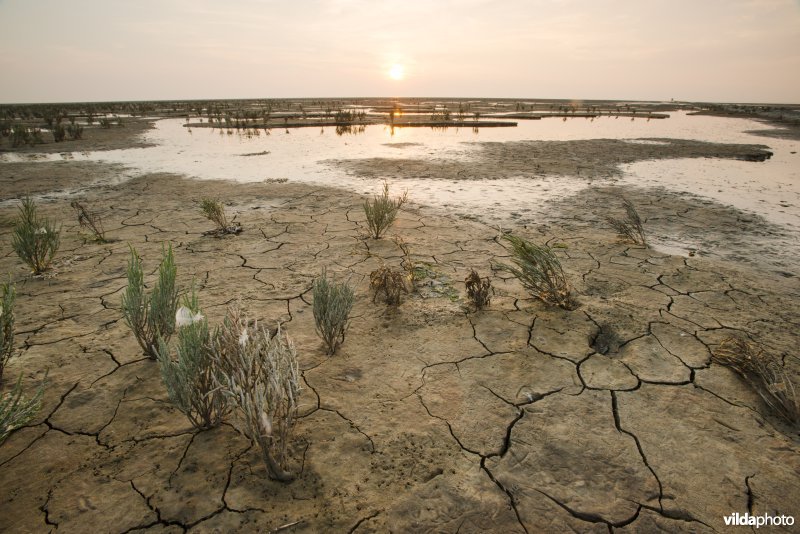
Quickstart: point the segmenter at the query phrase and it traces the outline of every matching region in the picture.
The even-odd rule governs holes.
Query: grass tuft
[[[738,337],[729,337],[721,342],[712,355],[713,361],[730,368],[738,373],[758,394],[767,405],[781,417],[790,423],[795,424],[800,423],[800,405],[794,386],[785,369],[784,365],[775,358],[756,348],[745,340]]]
[[[606,217],[607,222],[612,226],[619,235],[624,237],[635,244],[647,246],[644,228],[640,217],[637,211],[631,202],[627,199],[623,198],[623,206],[627,214],[624,219],[618,219],[611,217]]]
[[[15,224],[12,236],[12,248],[25,263],[31,268],[33,273],[37,275],[48,269],[60,244],[60,234],[61,228],[56,228],[55,224],[48,219],[39,217],[35,203],[30,197],[24,197],[19,208],[19,217]]]
[[[559,260],[549,247],[537,245],[511,234],[504,234],[503,238],[512,245],[512,260],[517,267],[499,263],[497,267],[513,274],[532,295],[549,304],[569,310],[576,308],[576,303],[572,297],[566,278]]]
[[[473,269],[471,269],[470,273],[465,279],[465,283],[467,294],[477,311],[488,305],[491,299],[491,282],[488,277],[481,279],[478,273]]]

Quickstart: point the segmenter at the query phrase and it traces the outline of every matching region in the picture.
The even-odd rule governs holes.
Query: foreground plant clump
[[[6,363],[13,353],[14,333],[14,318],[15,288],[9,281],[0,285],[0,386],[2,384],[3,373]]]
[[[60,234],[61,228],[47,218],[40,218],[34,201],[29,197],[24,197],[19,208],[19,218],[15,224],[12,236],[12,248],[25,263],[31,268],[33,273],[37,275],[42,273],[48,269],[60,244]]]
[[[373,292],[373,304],[381,292],[387,305],[399,305],[401,300],[401,293],[408,293],[409,291],[405,281],[408,279],[408,273],[393,269],[385,265],[380,265],[382,266],[370,273],[370,286]]]
[[[293,480],[295,476],[286,469],[287,459],[286,449],[294,426],[300,389],[300,376],[294,344],[280,327],[273,333],[254,322],[250,322],[237,305],[230,309],[222,327],[215,337],[213,355],[217,385],[237,414],[238,425],[247,437],[260,447],[263,460],[271,477],[284,483]]]
[[[366,198],[363,205],[370,236],[376,239],[380,239],[387,229],[393,224],[399,210],[407,201],[407,190],[402,196],[392,199],[389,196],[389,186],[387,182],[384,182],[383,192],[381,196],[375,196],[372,201]]]
[[[94,240],[100,243],[106,243],[105,233],[100,216],[86,208],[86,207],[77,201],[74,201],[70,204],[77,214],[79,226],[90,231]]]
[[[211,335],[207,320],[200,312],[196,295],[193,290],[191,297],[184,299],[184,304],[176,313],[177,342],[175,347],[176,359],[172,360],[172,354],[166,341],[161,336],[158,341],[158,356],[162,377],[170,399],[177,408],[185,414],[195,428],[206,429],[218,425],[228,410],[224,396],[216,386],[215,375],[217,371],[214,365],[214,341],[219,331]]]
[[[568,283],[559,260],[550,248],[546,246],[539,246],[512,234],[504,234],[503,238],[512,245],[512,260],[516,265],[516,267],[498,263],[498,267],[513,274],[532,295],[547,303],[569,310],[577,305],[572,297]]]
[[[128,262],[127,275],[128,284],[122,299],[122,309],[124,320],[132,330],[144,353],[154,359],[158,358],[159,338],[167,342],[175,329],[175,317],[178,301],[178,291],[175,284],[177,269],[175,264],[171,244],[166,250],[162,248],[162,260],[159,270],[159,277],[150,294],[145,292],[142,261],[132,246],[130,249],[131,255]]]
[[[738,373],[758,394],[762,399],[774,412],[787,421],[794,424],[800,423],[800,401],[797,396],[794,386],[782,363],[776,358],[756,348],[748,342],[738,337],[730,337],[722,341],[712,356],[714,361],[730,368]]]
[[[21,373],[13,389],[8,393],[0,396],[0,445],[16,429],[26,425],[35,417],[41,407],[41,401],[44,391],[44,379],[31,399],[26,399],[23,394],[21,382],[23,378]]]
[[[322,275],[314,281],[313,290],[313,311],[317,332],[324,341],[327,355],[333,355],[341,343],[343,343],[346,331],[349,324],[349,317],[355,299],[353,288],[346,282],[338,282],[327,279],[327,272],[323,270]]]

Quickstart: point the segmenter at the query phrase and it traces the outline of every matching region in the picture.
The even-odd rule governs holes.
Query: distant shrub
[[[14,333],[14,318],[15,288],[9,281],[0,285],[0,384],[2,384],[3,372],[6,363],[13,353]]]
[[[249,322],[244,314],[237,306],[228,311],[223,327],[215,338],[214,355],[218,386],[238,415],[238,423],[245,435],[259,446],[270,477],[283,482],[291,481],[294,477],[286,468],[286,450],[294,425],[300,388],[300,375],[294,345],[279,326],[274,334],[254,322]]]
[[[616,232],[636,244],[646,246],[646,240],[643,225],[639,215],[632,203],[627,199],[623,198],[623,206],[627,214],[624,219],[618,219],[611,217],[606,217],[607,222],[612,225]]]
[[[66,137],[66,130],[64,126],[60,123],[56,123],[52,126],[51,131],[54,138],[54,142],[63,142]]]
[[[349,322],[349,317],[354,301],[354,292],[352,287],[345,282],[336,282],[327,278],[327,274],[324,269],[321,276],[314,281],[313,288],[313,311],[317,332],[325,343],[328,355],[333,355],[344,339]]]
[[[516,265],[516,267],[498,263],[498,267],[513,274],[532,295],[549,304],[555,305],[565,309],[574,309],[575,303],[571,296],[569,286],[559,260],[549,247],[536,245],[512,234],[504,234],[503,238],[512,245],[512,260]]]
[[[385,302],[389,305],[400,305],[401,293],[408,293],[408,289],[406,285],[407,275],[400,271],[383,265],[370,273],[370,285],[373,292],[373,304],[380,293],[384,293]]]
[[[214,230],[203,233],[206,235],[212,235],[219,236],[227,234],[237,234],[241,232],[242,228],[240,224],[229,224],[223,205],[220,201],[207,198],[201,199],[201,209],[204,215],[210,220],[215,223],[216,227]]]
[[[66,130],[71,140],[77,140],[82,139],[82,136],[84,128],[80,125],[73,122],[66,126]]]
[[[194,289],[190,298],[185,298],[183,306],[177,310],[175,319],[177,342],[175,348],[176,357],[174,361],[168,343],[161,337],[158,341],[158,357],[162,378],[172,403],[187,416],[193,426],[199,429],[208,429],[220,423],[227,410],[226,398],[216,386],[214,359],[213,353],[215,349],[207,320],[200,312]]]
[[[721,342],[717,349],[712,355],[713,361],[731,368],[739,374],[774,412],[787,421],[795,424],[800,423],[800,403],[793,384],[782,363],[776,358],[770,356],[762,350],[757,350],[753,345],[738,337],[729,337]]]
[[[132,330],[143,352],[153,359],[158,359],[158,344],[160,338],[167,342],[174,331],[178,299],[178,291],[175,284],[177,270],[174,260],[171,244],[167,250],[162,249],[162,260],[159,270],[159,277],[150,294],[145,292],[142,262],[134,248],[130,248],[131,254],[127,269],[128,284],[122,299],[122,309],[124,320]]]
[[[383,234],[393,223],[399,210],[407,201],[407,191],[400,197],[392,200],[389,196],[389,186],[387,182],[384,182],[383,193],[381,196],[374,196],[373,200],[365,199],[364,204],[364,210],[370,235],[375,239],[380,239]]]
[[[101,118],[100,117],[99,123],[102,128],[107,129],[111,128],[111,120],[105,117]]]
[[[467,294],[476,309],[479,310],[488,305],[491,299],[491,282],[489,278],[481,279],[477,272],[473,269],[471,269],[470,273],[465,279],[465,283]]]
[[[39,128],[29,128],[22,124],[12,124],[9,136],[11,144],[14,148],[25,145],[32,146],[36,144],[40,144],[44,142]]]
[[[103,228],[101,218],[95,213],[89,210],[77,201],[72,201],[71,206],[75,211],[77,215],[79,224],[82,228],[89,230],[92,234],[95,241],[102,243],[106,243],[105,232]]]
[[[44,380],[40,385],[33,397],[27,400],[23,395],[21,383],[22,377],[21,373],[14,387],[10,392],[0,396],[0,445],[15,430],[29,423],[36,415],[41,407],[41,400],[44,390]]]
[[[24,197],[19,208],[19,217],[15,224],[12,236],[12,248],[18,255],[32,270],[34,274],[40,274],[48,269],[53,258],[60,245],[60,227],[56,228],[55,224],[48,219],[39,217],[35,203],[30,197]]]

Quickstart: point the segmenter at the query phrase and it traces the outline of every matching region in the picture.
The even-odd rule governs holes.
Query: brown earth
[[[150,175],[116,184],[105,180],[119,169],[68,162],[0,165],[4,198],[45,191],[48,172],[53,190],[97,181],[78,198],[102,214],[110,244],[85,241],[65,198],[39,203],[43,212],[63,221],[62,246],[49,276],[31,278],[9,245],[14,205],[0,207],[0,270],[17,282],[17,354],[9,361],[6,377],[21,375],[29,392],[50,369],[41,415],[0,445],[0,532],[132,532],[564,532],[710,532],[724,530],[723,517],[734,512],[793,514],[800,499],[800,434],[776,418],[734,372],[709,361],[716,344],[731,334],[744,335],[784,360],[798,384],[797,336],[800,295],[796,266],[781,270],[760,261],[757,247],[766,224],[716,204],[663,191],[626,189],[625,194],[638,206],[651,237],[706,230],[714,242],[734,233],[740,238],[739,257],[669,255],[623,243],[602,219],[621,192],[614,187],[590,188],[573,197],[554,201],[549,216],[509,225],[523,237],[555,246],[581,306],[572,311],[556,310],[529,296],[517,281],[495,267],[509,257],[492,227],[422,206],[405,208],[389,233],[403,237],[424,276],[397,309],[372,302],[367,275],[384,261],[397,266],[402,252],[392,240],[367,238],[360,196],[348,192],[291,183],[238,184],[191,180],[171,175]],[[119,312],[130,242],[141,254],[151,283],[165,242],[173,245],[183,288],[195,281],[203,311],[217,324],[234,298],[240,298],[252,316],[266,322],[283,321],[296,346],[305,381],[289,467],[299,476],[289,485],[269,480],[257,451],[230,421],[215,430],[197,432],[169,402],[156,363],[144,358]],[[311,283],[324,267],[356,284],[357,300],[347,340],[335,356],[327,357],[312,324]],[[210,227],[197,206],[201,197],[220,197],[244,228],[243,234],[219,239],[201,236]],[[472,267],[493,281],[493,301],[478,313],[468,306],[462,281]],[[516,166],[512,148],[496,147]],[[596,172],[610,172],[602,161]]]

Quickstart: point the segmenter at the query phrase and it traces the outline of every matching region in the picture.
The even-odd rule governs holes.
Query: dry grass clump
[[[106,243],[105,233],[100,216],[88,209],[77,201],[72,201],[70,205],[75,211],[77,215],[80,227],[81,227],[90,231],[95,241],[102,243]]]
[[[471,269],[470,273],[465,279],[465,283],[467,294],[476,309],[479,310],[488,305],[491,299],[491,282],[488,277],[481,279],[478,273],[473,269]]]
[[[537,245],[511,234],[504,234],[503,239],[507,240],[512,246],[512,260],[516,265],[516,267],[498,263],[498,268],[505,270],[513,274],[532,295],[547,303],[569,310],[577,306],[571,295],[569,286],[559,260],[549,247]]]
[[[130,249],[131,255],[128,262],[127,273],[128,284],[122,298],[122,310],[124,320],[132,330],[144,353],[157,360],[159,339],[168,341],[175,328],[175,318],[178,305],[178,291],[175,284],[177,269],[175,264],[171,244],[167,250],[162,249],[162,260],[159,270],[159,277],[150,294],[145,292],[143,267],[141,259],[132,246]]]
[[[721,342],[712,355],[713,361],[726,366],[737,372],[759,395],[766,404],[775,412],[787,421],[795,424],[800,423],[800,404],[793,385],[782,363],[762,350],[757,349],[747,341],[737,337],[729,337]]]
[[[196,295],[193,290],[191,298],[184,298],[184,305],[176,311],[177,344],[175,348],[176,358],[172,359],[172,354],[166,341],[160,337],[158,344],[158,358],[162,377],[170,399],[177,408],[185,414],[195,428],[206,429],[218,425],[228,410],[226,399],[216,387],[214,360],[214,344],[207,320],[200,312]]]
[[[372,201],[365,199],[364,204],[364,210],[370,235],[375,239],[380,239],[385,232],[393,223],[399,210],[407,201],[407,190],[402,196],[392,199],[389,196],[389,186],[387,182],[384,182],[383,193],[381,196],[375,196]]]
[[[291,481],[294,477],[286,468],[286,449],[294,424],[300,387],[300,375],[294,345],[279,327],[273,335],[255,322],[250,322],[237,305],[229,310],[223,326],[215,337],[213,354],[217,386],[237,414],[240,428],[248,438],[259,445],[270,477],[283,482]]]
[[[19,219],[16,221],[12,235],[12,248],[25,263],[31,268],[33,273],[37,275],[47,270],[60,244],[60,234],[61,228],[56,228],[55,223],[44,217],[39,217],[35,203],[30,197],[24,197],[19,208]]]
[[[401,293],[409,293],[406,283],[408,275],[401,271],[393,269],[385,265],[380,265],[382,266],[370,273],[370,286],[373,292],[373,304],[380,293],[383,293],[386,304],[391,305],[400,305]]]
[[[3,372],[6,363],[13,353],[14,333],[14,316],[15,288],[9,281],[0,285],[0,384],[2,384]]]
[[[333,355],[340,344],[344,342],[345,335],[349,322],[349,315],[352,309],[355,298],[353,288],[346,282],[338,282],[327,279],[327,274],[324,269],[321,276],[314,281],[313,288],[313,311],[317,332],[325,343],[327,355]]]
[[[230,234],[238,235],[242,230],[241,224],[230,224],[225,213],[223,205],[220,201],[207,198],[201,199],[201,209],[204,215],[216,225],[215,229],[210,231],[204,232],[204,235],[213,235],[218,237],[223,235]]]
[[[610,216],[606,217],[607,222],[616,230],[618,234],[639,245],[646,246],[646,240],[643,225],[640,217],[637,211],[631,202],[627,199],[623,198],[623,206],[625,209],[626,215],[624,219],[618,219]]]

